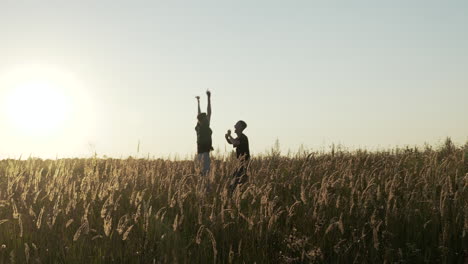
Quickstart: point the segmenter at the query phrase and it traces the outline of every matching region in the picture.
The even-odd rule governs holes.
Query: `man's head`
[[[200,113],[197,117],[198,123],[203,124],[208,122],[207,114],[205,113]]]
[[[247,124],[243,121],[241,120],[237,122],[234,127],[235,129],[235,133],[241,133],[247,128]]]

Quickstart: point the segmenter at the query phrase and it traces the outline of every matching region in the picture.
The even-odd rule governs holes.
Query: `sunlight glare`
[[[24,84],[14,89],[7,99],[7,115],[12,123],[23,132],[44,133],[49,133],[57,130],[63,123],[67,117],[69,104],[65,95],[58,88],[47,82],[33,81],[34,82]]]
[[[16,131],[17,139],[38,138],[34,142],[39,143],[39,137],[42,142],[62,142],[72,138],[76,140],[87,136],[87,132],[91,129],[92,118],[93,114],[89,98],[85,93],[84,85],[73,75],[58,68],[45,65],[29,65],[15,68],[0,76],[0,95],[2,99],[3,128],[12,131]]]

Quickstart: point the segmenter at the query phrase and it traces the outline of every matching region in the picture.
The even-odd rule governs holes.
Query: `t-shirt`
[[[197,135],[197,151],[199,154],[202,153],[209,152],[213,150],[212,145],[212,131],[209,126],[208,124],[197,124],[195,128]]]
[[[248,138],[246,135],[242,134],[238,136],[239,144],[236,148],[236,154],[237,158],[239,158],[243,156],[245,160],[249,160],[250,158],[249,143]]]

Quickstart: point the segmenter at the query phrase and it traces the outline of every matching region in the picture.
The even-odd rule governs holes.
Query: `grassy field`
[[[0,263],[296,263],[466,263],[468,259],[468,145],[457,147],[449,141],[442,147],[418,149],[410,148],[376,152],[356,151],[332,151],[325,153],[300,153],[286,157],[273,151],[270,155],[253,157],[249,172],[251,180],[229,196],[226,188],[237,162],[231,157],[214,157],[210,192],[205,192],[207,179],[201,178],[192,161],[177,161],[134,159],[67,159],[50,161],[37,159],[0,161]]]

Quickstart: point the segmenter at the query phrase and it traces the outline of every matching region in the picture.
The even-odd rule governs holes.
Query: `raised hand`
[[[201,112],[200,103],[200,96],[195,96],[196,100],[197,98],[197,102],[198,108],[197,106],[198,110],[198,114],[202,113]]]
[[[206,92],[208,99],[207,97],[208,103],[207,110],[208,120],[210,123],[211,119],[212,110],[211,107],[211,93],[209,89],[208,88]]]

